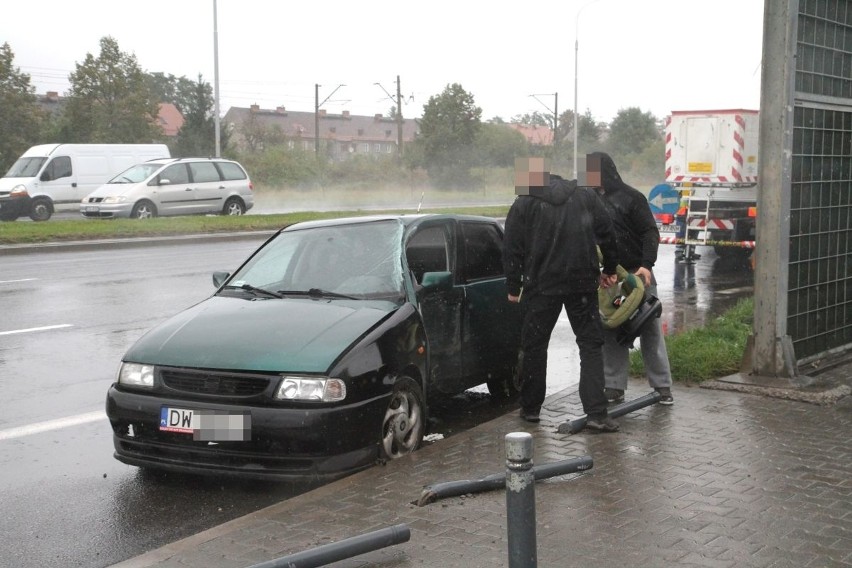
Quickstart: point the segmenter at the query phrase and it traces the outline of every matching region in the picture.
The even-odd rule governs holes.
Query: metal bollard
[[[535,476],[532,470],[533,439],[531,434],[524,432],[515,432],[505,435],[507,462],[506,480],[507,529],[509,556],[509,568],[535,568],[537,564],[535,499]]]

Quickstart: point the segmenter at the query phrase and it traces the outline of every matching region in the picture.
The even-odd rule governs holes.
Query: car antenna
[[[419,203],[418,202],[417,213],[419,214],[421,210],[423,199],[425,194],[425,190],[421,192],[421,197]]]

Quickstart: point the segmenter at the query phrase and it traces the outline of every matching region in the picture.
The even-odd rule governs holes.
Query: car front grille
[[[218,372],[168,368],[160,368],[160,377],[164,386],[172,390],[190,394],[235,397],[249,397],[261,394],[269,387],[271,378],[263,375],[238,375]]]

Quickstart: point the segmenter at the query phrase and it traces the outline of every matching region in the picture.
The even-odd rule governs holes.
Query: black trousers
[[[607,414],[607,403],[604,393],[604,376],[602,351],[603,339],[596,291],[582,294],[558,295],[533,295],[522,299],[524,314],[521,343],[523,352],[521,368],[522,385],[521,394],[521,404],[524,409],[532,411],[539,410],[545,398],[548,348],[552,331],[564,306],[579,349],[580,365],[579,395],[585,413],[589,416],[601,417]]]

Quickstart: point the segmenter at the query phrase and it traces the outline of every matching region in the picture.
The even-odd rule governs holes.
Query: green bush
[[[718,378],[738,372],[748,337],[752,331],[753,321],[753,298],[748,298],[739,301],[735,306],[702,328],[698,328],[665,337],[673,381],[698,382]],[[630,352],[630,375],[636,377],[644,376],[644,367],[639,349]]]

